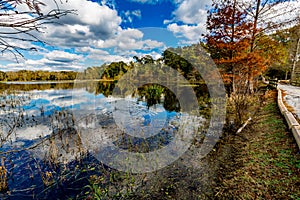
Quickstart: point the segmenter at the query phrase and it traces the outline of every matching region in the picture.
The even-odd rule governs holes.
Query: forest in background
[[[16,72],[0,72],[0,81],[50,81],[75,80],[89,80],[116,81],[120,79],[127,71],[140,66],[138,74],[145,74],[151,78],[151,76],[158,76],[151,69],[151,65],[162,66],[166,65],[174,69],[180,73],[192,84],[196,82],[202,84],[204,83],[200,73],[191,63],[183,58],[186,56],[197,61],[201,67],[209,68],[203,55],[209,55],[217,66],[225,84],[228,100],[228,110],[235,116],[233,120],[229,119],[227,121],[233,121],[238,126],[245,122],[252,114],[249,110],[260,90],[260,80],[262,76],[268,79],[290,79],[292,83],[300,83],[300,64],[299,60],[300,32],[300,20],[299,16],[288,18],[284,20],[275,21],[269,16],[271,11],[278,13],[278,16],[288,14],[287,7],[283,7],[278,10],[278,5],[284,5],[281,0],[275,1],[265,1],[257,0],[253,1],[223,0],[214,0],[211,9],[207,11],[207,19],[206,24],[207,32],[199,43],[184,47],[171,48],[164,51],[159,59],[153,59],[149,54],[141,57],[133,57],[133,61],[126,63],[121,61],[119,62],[105,63],[100,66],[89,67],[82,72],[66,71],[55,72],[43,71],[30,71],[24,70]],[[165,73],[162,69],[160,76]],[[211,71],[211,76],[215,73]]]
[[[202,47],[207,50],[215,62],[221,73],[225,84],[232,84],[236,81],[240,81],[247,77],[255,80],[258,76],[263,75],[268,78],[275,78],[283,80],[290,79],[294,67],[299,67],[299,62],[296,58],[297,42],[299,35],[300,25],[298,24],[289,29],[278,30],[274,33],[269,35],[262,33],[258,36],[256,36],[254,48],[251,53],[251,44],[250,39],[243,35],[245,31],[245,24],[242,19],[237,19],[241,21],[241,27],[235,27],[242,33],[235,32],[236,35],[220,35],[214,33],[223,33],[223,31],[215,30],[219,25],[215,24],[211,24],[211,33],[205,36],[207,42],[202,42],[191,46],[175,48],[178,49],[186,49],[198,46]],[[82,80],[98,79],[110,81],[117,80],[136,65],[147,64],[165,64],[180,72],[186,78],[190,81],[201,80],[199,73],[195,79],[196,71],[190,63],[179,56],[171,52],[175,49],[171,48],[164,51],[161,58],[154,60],[149,54],[139,58],[134,56],[134,61],[127,63],[122,61],[118,62],[106,63],[100,66],[89,67],[82,72],[72,71],[45,71],[41,70],[35,71],[27,70],[0,72],[0,81],[45,81]],[[216,16],[211,16],[212,23],[217,23]],[[230,38],[233,41],[225,41]],[[225,23],[220,20],[218,23]],[[230,11],[224,11],[225,13]]]
[[[58,150],[62,149],[59,143],[51,142],[53,148],[49,148],[49,165],[57,167],[52,171],[51,167],[46,169],[36,176],[27,176],[32,179],[40,176],[45,189],[42,195],[53,190],[64,193],[70,188],[68,182],[73,181],[73,177],[69,178],[70,173],[74,173],[74,183],[80,183],[79,189],[75,188],[72,192],[72,197],[90,199],[157,199],[163,197],[170,199],[230,199],[234,198],[251,199],[257,198],[270,199],[292,198],[297,200],[300,196],[295,186],[299,184],[299,163],[295,153],[290,150],[294,141],[288,141],[287,127],[281,120],[275,100],[276,92],[266,92],[266,86],[258,85],[260,76],[282,79],[291,78],[291,74],[299,64],[298,55],[300,36],[299,31],[300,23],[294,24],[294,18],[283,22],[272,22],[271,17],[264,14],[286,0],[251,0],[247,1],[231,0],[213,0],[213,8],[208,11],[207,26],[208,33],[200,43],[185,47],[163,51],[161,58],[156,60],[147,55],[140,58],[136,57],[131,63],[117,62],[87,68],[83,72],[61,71],[57,72],[45,71],[36,71],[0,72],[0,81],[46,81],[77,80],[106,80],[112,82],[102,82],[96,88],[97,81],[83,82],[89,92],[96,93],[100,91],[106,96],[110,95],[114,85],[128,70],[133,69],[137,66],[167,65],[178,71],[191,83],[202,81],[201,74],[186,60],[172,52],[179,52],[183,55],[194,52],[190,49],[205,49],[213,59],[222,75],[224,83],[227,87],[227,96],[226,129],[220,141],[206,158],[202,159],[194,158],[187,151],[187,157],[192,157],[191,161],[185,157],[159,171],[152,173],[137,175],[130,172],[123,173],[103,166],[96,162],[92,166],[88,165],[76,168],[79,165],[58,165]],[[66,137],[68,139],[73,128],[72,123],[68,123],[68,113],[63,110],[52,117],[57,117],[59,124],[63,124],[56,132],[52,132],[51,139]],[[14,163],[15,159],[7,159],[5,164],[2,160],[1,169],[0,192],[7,192],[8,197],[14,190],[8,187],[7,180],[12,177],[8,161]],[[160,88],[149,85],[145,90],[140,90],[142,96],[160,97]],[[53,16],[40,14],[37,1],[31,0],[24,0],[32,10],[40,15],[38,19]],[[253,118],[253,122],[246,133],[238,134],[237,129]],[[84,179],[78,176],[81,172],[92,172],[103,170],[103,175],[94,175]],[[1,51],[10,51],[18,55],[20,48],[16,46],[5,45]],[[201,144],[202,136],[196,135],[192,143],[197,149]],[[141,68],[141,74],[152,75],[150,67]],[[73,86],[71,82],[62,83],[56,88],[67,88]],[[14,128],[19,125],[21,114],[13,118]],[[21,31],[26,33],[37,29],[38,23],[33,23],[33,27]],[[56,10],[55,17],[67,14],[67,11]],[[184,159],[196,167],[191,169],[183,163]],[[79,157],[78,162],[85,164],[85,157]],[[52,88],[54,84],[49,83],[42,86]],[[277,15],[283,14],[286,9],[281,9]],[[14,180],[19,182],[19,173]],[[173,105],[165,99],[169,107]],[[25,169],[21,174],[25,174],[29,170]],[[195,55],[189,56],[201,60]],[[239,151],[245,147],[243,154]],[[32,115],[32,123],[36,120]],[[16,84],[1,84],[7,86]],[[231,191],[236,188],[235,192]]]

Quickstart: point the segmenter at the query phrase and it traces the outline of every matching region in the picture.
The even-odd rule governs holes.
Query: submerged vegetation
[[[299,177],[298,162],[292,153],[283,141],[290,140],[290,136],[285,131],[285,126],[276,112],[275,104],[269,100],[263,103],[266,87],[257,81],[255,91],[249,94],[237,86],[238,92],[232,93],[232,84],[225,85],[228,91],[227,108],[227,122],[224,135],[208,156],[203,159],[198,151],[202,144],[207,133],[208,121],[211,115],[211,101],[208,88],[201,76],[191,64],[170,51],[165,51],[163,61],[148,58],[138,59],[135,63],[127,64],[123,62],[114,63],[100,67],[89,68],[82,72],[76,74],[76,80],[88,80],[62,83],[40,83],[35,84],[13,83],[1,83],[1,112],[6,118],[1,119],[1,141],[0,155],[3,159],[0,169],[0,185],[3,198],[24,195],[30,198],[40,198],[44,195],[48,198],[60,197],[74,199],[188,199],[233,198],[237,195],[242,198],[254,198],[258,195],[266,198],[273,197],[284,197],[273,193],[272,188],[277,192],[284,192],[291,198],[299,198],[297,191],[293,189],[287,189],[293,184],[298,184],[297,177]],[[174,136],[178,128],[176,118],[180,116],[181,106],[177,97],[171,89],[163,85],[153,83],[140,86],[133,90],[127,85],[123,85],[122,78],[127,72],[141,65],[146,66],[140,74],[146,74],[152,77],[163,77],[165,73],[163,65],[170,66],[189,81],[187,86],[166,79],[165,83],[175,83],[177,95],[185,96],[186,87],[192,87],[197,97],[200,117],[190,122],[198,127],[192,138],[191,147],[177,160],[170,165],[154,172],[136,174],[131,171],[122,172],[112,168],[96,159],[85,145],[87,140],[97,142],[99,138],[89,138],[89,134],[96,130],[90,128],[94,120],[109,134],[100,136],[103,141],[108,135],[115,139],[114,144],[120,148],[134,152],[150,152],[156,148],[163,148]],[[129,95],[135,99],[132,105],[140,106],[140,102],[144,102],[149,112],[156,112],[156,108],[161,109],[160,105],[176,119],[165,125],[157,136],[144,139],[140,139],[120,133],[109,135],[112,131],[118,130],[110,113],[104,113],[96,115],[76,116],[76,112],[72,112],[70,107],[55,108],[52,112],[46,112],[47,107],[39,107],[39,115],[34,115],[23,109],[34,105],[29,103],[32,97],[28,94],[36,90],[78,90],[82,89],[95,96],[101,95],[113,99],[117,84],[117,91],[125,95],[129,92],[135,91]],[[262,140],[249,133],[249,141],[254,141],[253,145],[245,145],[245,141],[236,143],[240,135],[233,134],[249,117],[264,116],[264,112],[271,116],[264,121],[256,117],[254,123],[247,130],[251,129],[250,133],[258,133]],[[18,137],[18,129],[26,127],[32,132],[36,132],[35,127],[44,132],[31,141],[13,139]],[[276,176],[282,179],[285,175],[292,178],[281,184],[275,181]],[[150,71],[152,64],[156,64],[160,67],[157,74]],[[265,125],[270,125],[270,135],[263,134],[261,130],[266,130]],[[183,53],[188,53],[190,48],[197,48],[194,46],[178,49]],[[276,149],[267,151],[267,156],[265,151],[256,147],[267,149],[275,145]],[[268,197],[257,191],[262,189],[268,191]],[[236,155],[236,148],[240,148],[243,153]],[[253,189],[245,191],[244,184]],[[68,100],[69,96],[63,97],[57,96],[63,100]],[[126,77],[133,83],[139,81]],[[263,109],[258,112],[260,105],[264,105]],[[236,164],[233,169],[229,167],[232,163]],[[261,174],[256,179],[253,173]],[[245,148],[252,147],[247,154]],[[145,127],[150,123],[144,120]],[[264,140],[269,145],[261,144]],[[219,84],[214,81],[210,84]],[[9,143],[14,144],[10,148]]]
[[[164,51],[159,59],[154,59],[149,55],[134,58],[131,62],[114,62],[88,68],[81,72],[69,71],[31,71],[27,70],[0,72],[0,198],[9,199],[24,197],[34,199],[48,198],[53,199],[286,199],[300,199],[299,189],[300,165],[295,143],[288,131],[275,103],[276,91],[271,91],[261,82],[261,78],[290,78],[299,64],[297,57],[299,46],[294,44],[299,38],[299,24],[291,28],[277,29],[285,23],[260,22],[266,12],[283,1],[249,1],[239,5],[240,1],[213,0],[213,8],[208,12],[207,31],[200,43],[184,47],[170,48]],[[162,150],[177,137],[184,140],[187,132],[190,137],[190,146],[186,145],[187,150],[175,160],[178,148],[172,148],[170,155],[164,155],[164,161],[171,161],[167,166],[159,168],[159,159],[152,162],[146,173],[137,173],[132,170],[119,171],[112,166],[112,162],[119,158],[116,152],[149,153],[156,149]],[[215,146],[214,144],[220,138],[209,130],[209,126],[217,127],[223,120],[210,122],[215,100],[208,89],[224,85],[227,93],[218,93],[220,99],[227,103],[226,124],[220,139]],[[157,134],[146,137],[147,131],[152,133],[151,125],[156,119],[160,126]],[[202,146],[208,149],[211,141],[214,145],[208,155],[203,156]],[[128,156],[118,164],[128,166],[132,164]],[[252,120],[242,133],[236,131],[250,119]],[[194,103],[188,89],[189,87],[196,97]],[[138,165],[145,160],[145,155],[141,154]],[[110,156],[106,162],[100,159],[107,155]],[[145,138],[133,134],[140,131]],[[220,72],[222,78],[216,77],[216,72]],[[183,107],[194,112],[184,112]],[[124,127],[118,127],[117,120]],[[155,81],[145,84],[145,80]],[[215,64],[217,69],[211,70]],[[30,5],[30,1],[23,1]]]
[[[233,172],[231,168],[227,168],[233,160],[227,160],[228,156],[235,157],[234,153],[229,153],[223,150],[224,143],[226,148],[240,148],[239,144],[230,147],[226,146],[228,137],[240,137],[234,134],[239,126],[249,118],[257,115],[265,92],[265,86],[256,87],[256,93],[249,95],[242,93],[230,94],[227,103],[227,122],[224,137],[207,157],[201,159],[197,150],[201,146],[206,133],[207,124],[204,119],[209,119],[211,114],[211,102],[208,89],[201,77],[186,60],[182,60],[169,52],[169,65],[176,67],[182,76],[189,80],[189,85],[177,85],[177,95],[184,95],[185,87],[192,87],[197,95],[199,110],[202,118],[197,121],[203,120],[199,125],[197,132],[193,136],[192,145],[189,149],[181,158],[170,165],[155,172],[143,174],[135,174],[130,171],[121,172],[98,161],[84,146],[85,133],[75,125],[76,116],[66,108],[61,109],[49,114],[45,114],[45,108],[39,110],[40,116],[28,114],[22,105],[29,103],[32,97],[25,94],[34,90],[61,89],[65,90],[82,88],[93,95],[103,95],[107,97],[113,97],[113,93],[117,83],[121,92],[125,87],[119,79],[129,70],[134,70],[134,66],[143,63],[135,63],[130,67],[126,64],[121,62],[101,68],[88,68],[85,72],[77,74],[78,80],[93,80],[84,82],[54,83],[42,83],[32,84],[16,83],[10,84],[2,83],[2,113],[7,114],[17,127],[12,127],[7,126],[10,122],[6,120],[1,120],[1,124],[8,128],[5,133],[1,132],[1,156],[4,160],[0,168],[0,183],[2,193],[8,191],[5,195],[11,196],[26,195],[33,198],[39,198],[45,195],[50,198],[57,196],[74,199],[204,199],[208,199],[214,196],[221,199],[239,194],[241,198],[255,198],[254,192],[258,190],[255,184],[253,191],[244,194],[240,186],[235,190],[230,189],[234,184],[231,179],[231,173],[239,181],[245,178],[241,171]],[[180,112],[181,106],[175,94],[165,86],[157,84],[147,84],[135,89],[131,97],[136,97],[136,105],[140,101],[144,101],[148,109],[161,105],[167,112]],[[172,133],[166,134],[162,132],[158,137],[152,137],[148,140],[141,140],[123,135],[113,143],[124,149],[128,149],[133,152],[148,152],[157,147],[161,148],[173,137]],[[44,125],[50,125],[49,135],[37,137],[34,143],[25,140],[23,148],[10,149],[6,146],[9,136],[18,135],[16,131],[18,127],[35,127],[45,129],[45,126],[39,126],[40,121]],[[269,169],[271,165],[287,171],[282,171],[280,176],[286,172],[294,177],[291,182],[287,181],[287,187],[292,183],[297,185],[298,165],[296,159],[289,157],[287,162],[292,163],[287,169],[284,165],[285,160],[271,161],[262,161],[255,157],[250,162],[248,170],[258,167],[250,164],[260,163]],[[268,180],[262,175],[264,170],[260,170],[261,176],[259,186],[263,184],[265,189],[274,188],[279,192],[286,191],[293,198],[298,198],[297,191],[289,190],[278,183],[273,184],[273,180]],[[117,128],[110,123],[114,120],[108,115],[100,115],[95,117],[104,129],[110,131]],[[269,102],[262,111],[273,113],[270,119],[275,116],[274,104]],[[80,123],[87,125],[93,121],[93,116],[85,116]],[[16,182],[19,180],[30,180],[27,188],[23,188]],[[168,126],[165,131],[176,130],[176,121]],[[27,159],[26,173],[19,174],[18,170],[24,170],[23,159]],[[145,67],[143,73],[152,76],[161,76],[147,71],[149,68]],[[138,62],[149,62],[149,66],[158,61],[145,59]],[[250,125],[255,129],[251,132],[260,132],[261,127]],[[270,146],[279,139],[271,138],[268,144]],[[278,122],[278,132],[280,127],[284,129],[285,125]],[[248,156],[261,156],[258,152]],[[281,150],[277,152],[291,152],[287,149]],[[180,51],[189,51],[187,46]],[[34,183],[39,187],[33,187],[29,185]],[[239,185],[251,184],[247,182],[243,182]],[[236,161],[237,166],[241,165],[240,161]],[[19,189],[10,188],[12,185]],[[231,86],[227,84],[229,91]],[[261,155],[264,159],[267,155]],[[275,123],[270,126],[275,127]],[[128,91],[124,90],[124,94]]]
[[[110,97],[114,88],[115,82],[94,82],[66,83],[40,83],[27,85],[18,83],[8,84],[3,83],[3,92],[1,98],[1,114],[6,117],[1,118],[1,142],[0,155],[4,161],[1,168],[1,192],[10,191],[0,196],[4,198],[9,196],[13,198],[23,194],[29,198],[39,198],[45,195],[49,198],[56,196],[75,198],[83,198],[92,199],[97,198],[104,199],[133,198],[145,183],[145,175],[133,174],[129,172],[120,172],[111,168],[96,160],[88,151],[83,140],[90,140],[86,132],[77,126],[87,127],[93,120],[93,116],[88,115],[78,118],[68,107],[56,108],[50,112],[45,100],[40,98],[36,99],[34,91],[53,89],[49,91],[79,90],[83,88],[94,95],[106,95]],[[160,105],[174,116],[180,109],[176,96],[167,88],[159,85],[150,84],[139,88],[134,95],[137,102],[145,102],[148,109],[154,107],[153,113],[156,107],[161,109]],[[177,126],[175,122],[156,136],[146,140],[140,140],[133,137],[122,136],[114,143],[124,149],[129,149],[130,151],[147,152],[153,148],[164,146],[173,136],[171,132]],[[111,115],[101,114],[96,116],[102,128],[112,132],[117,129],[112,124]],[[56,93],[52,93],[58,97],[53,100],[63,100],[69,96],[63,97]],[[185,87],[178,87],[178,93],[185,91]],[[203,102],[203,103],[209,111],[209,102]],[[32,140],[22,139],[27,134]],[[150,174],[146,179],[151,179]],[[194,142],[201,142],[195,139]]]

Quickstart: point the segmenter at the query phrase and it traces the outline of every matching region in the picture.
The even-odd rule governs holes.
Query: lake
[[[197,110],[193,111],[193,102],[188,102],[189,98],[181,99],[177,98],[178,94],[185,96],[189,95],[186,85],[177,85],[177,96],[165,86],[150,84],[139,88],[132,94],[115,95],[115,82],[51,82],[24,82],[0,83],[0,107],[1,143],[0,150],[2,165],[6,168],[8,192],[0,194],[0,198],[25,199],[62,199],[84,197],[90,189],[82,187],[90,184],[91,177],[100,176],[111,171],[121,171],[125,172],[132,167],[139,173],[141,169],[147,172],[154,171],[153,162],[157,162],[155,166],[159,169],[164,167],[175,161],[189,148],[189,144],[196,136],[201,139],[205,131],[205,123],[209,117],[210,109],[207,88],[202,85],[196,85],[192,87],[197,97]],[[136,155],[149,155],[150,164],[141,162]],[[160,149],[167,157],[151,156],[152,151],[160,152]],[[141,166],[131,165],[138,162]]]

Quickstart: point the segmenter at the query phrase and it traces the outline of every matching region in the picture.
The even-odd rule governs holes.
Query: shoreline
[[[68,83],[85,82],[99,82],[97,81],[106,82],[112,82],[117,80],[98,79],[92,79],[90,80],[68,80],[52,81],[0,81],[0,83],[5,84],[46,84],[57,83],[55,84],[60,83]]]

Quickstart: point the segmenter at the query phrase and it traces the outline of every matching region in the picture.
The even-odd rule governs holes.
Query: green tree
[[[0,72],[0,81],[5,81],[7,78],[6,73],[1,71]]]
[[[248,19],[253,25],[250,30],[251,35],[250,46],[250,52],[255,52],[259,51],[260,53],[269,52],[264,54],[264,59],[268,60],[267,66],[276,65],[276,61],[278,64],[278,59],[273,58],[279,58],[284,60],[284,53],[279,55],[276,47],[282,46],[279,41],[274,46],[274,41],[270,38],[264,37],[275,31],[281,30],[294,23],[299,19],[300,7],[292,4],[297,1],[289,0],[248,0],[246,1],[242,1],[239,5],[242,9],[246,11],[248,16]],[[249,86],[253,91],[253,78],[250,73],[250,79]],[[263,42],[263,46],[261,40],[266,41],[267,38],[268,42]],[[295,15],[291,15],[291,13],[299,13]],[[271,48],[274,51],[270,51]]]

